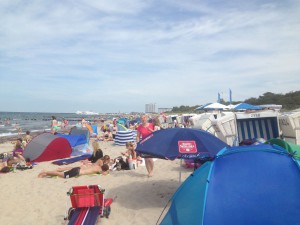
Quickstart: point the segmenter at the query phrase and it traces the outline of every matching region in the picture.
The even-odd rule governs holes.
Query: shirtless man
[[[64,178],[68,178],[91,174],[98,173],[102,173],[100,174],[106,175],[108,174],[109,166],[106,164],[100,166],[97,164],[92,164],[88,165],[84,165],[79,167],[72,167],[58,168],[57,170],[53,171],[43,171],[37,176],[40,178],[46,177],[57,176]]]

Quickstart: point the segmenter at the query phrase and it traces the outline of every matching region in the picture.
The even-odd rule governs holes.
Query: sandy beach
[[[0,206],[1,216],[1,224],[12,225],[45,224],[49,225],[68,224],[64,219],[66,211],[71,205],[70,198],[66,194],[72,186],[97,184],[106,190],[106,197],[115,199],[111,206],[112,210],[109,218],[100,218],[97,224],[108,224],[112,225],[127,224],[133,224],[144,225],[155,224],[167,203],[179,186],[179,175],[181,170],[182,182],[191,174],[192,170],[180,166],[180,160],[170,161],[158,159],[155,162],[154,176],[148,179],[146,168],[140,165],[136,170],[116,171],[111,171],[109,175],[87,175],[69,179],[57,178],[38,178],[38,174],[43,170],[54,170],[59,167],[50,162],[39,162],[34,168],[23,171],[19,170],[5,174],[0,174],[1,189],[1,202]],[[117,146],[112,142],[105,142],[101,141],[100,145],[104,153],[109,155],[113,158],[119,156],[121,151],[125,151],[125,146]],[[10,141],[0,144],[0,153],[14,150],[13,145]],[[69,166],[74,166],[79,165],[79,163],[74,163]]]

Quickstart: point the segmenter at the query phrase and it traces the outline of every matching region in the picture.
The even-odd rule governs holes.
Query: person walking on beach
[[[148,115],[145,114],[141,116],[141,123],[138,127],[137,130],[136,142],[139,142],[141,137],[142,140],[143,139],[147,136],[153,132],[154,132],[154,126],[153,124],[148,122]],[[145,158],[145,162],[146,168],[148,172],[148,177],[152,177],[153,175],[154,166],[154,162],[152,158]]]

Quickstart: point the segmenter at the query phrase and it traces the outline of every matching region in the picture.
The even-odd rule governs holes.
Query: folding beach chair
[[[71,197],[70,198],[72,206],[68,211],[68,215],[66,215],[65,220],[69,219],[69,225],[89,225],[96,224],[99,214],[101,218],[104,217],[108,218],[111,210],[110,204],[111,205],[113,200],[110,198],[104,198],[105,189],[103,189],[98,185],[88,185],[86,186],[73,186],[67,194]]]

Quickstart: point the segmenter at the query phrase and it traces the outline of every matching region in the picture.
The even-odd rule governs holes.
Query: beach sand
[[[128,224],[147,225],[156,224],[157,220],[173,194],[179,186],[179,173],[183,182],[192,172],[192,169],[186,169],[180,165],[180,160],[170,161],[158,159],[155,162],[154,176],[150,178],[147,177],[147,172],[145,166],[139,166],[136,170],[116,171],[111,171],[109,175],[87,175],[69,179],[57,178],[37,178],[38,174],[43,170],[54,170],[59,167],[49,162],[42,162],[30,169],[22,171],[18,170],[14,173],[0,174],[1,192],[1,202],[0,206],[1,218],[1,224],[10,225],[29,225],[27,224],[52,225],[67,224],[69,221],[64,221],[64,217],[67,210],[71,205],[70,199],[67,193],[72,186],[87,185],[97,184],[106,190],[106,197],[115,199],[111,206],[111,213],[109,218],[100,218],[97,224],[124,225]],[[125,151],[125,146],[116,146],[111,142],[100,142],[101,149],[112,158],[119,156],[121,151]],[[0,153],[13,150],[13,145],[10,141],[0,144]],[[79,165],[79,163],[74,163],[69,166],[74,166]]]

